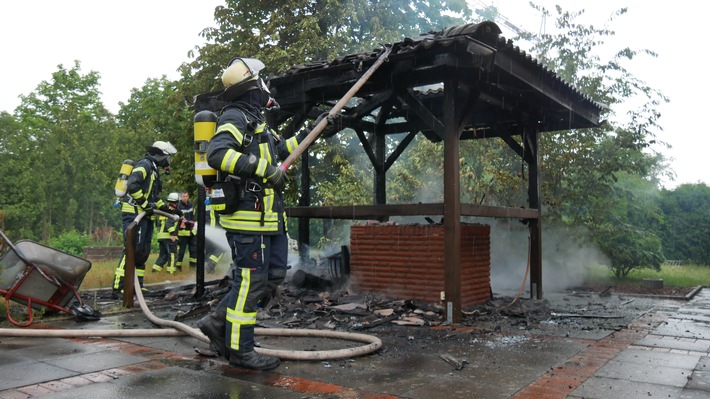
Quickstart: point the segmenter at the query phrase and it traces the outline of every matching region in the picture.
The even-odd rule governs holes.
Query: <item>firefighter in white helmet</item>
[[[208,165],[220,172],[212,194],[212,207],[220,214],[219,223],[226,231],[226,236],[232,251],[234,274],[231,290],[210,314],[199,321],[198,326],[211,341],[211,348],[227,358],[232,365],[260,370],[273,369],[281,363],[278,358],[257,353],[254,349],[254,329],[256,322],[257,304],[269,300],[286,277],[288,243],[282,190],[288,179],[285,172],[278,168],[278,161],[286,158],[304,138],[307,132],[284,140],[267,126],[263,111],[275,103],[263,79],[258,75],[265,65],[257,59],[236,57],[229,63],[222,76],[225,89],[217,98],[227,103],[219,116],[215,133],[207,148]],[[224,195],[222,203],[218,203],[218,195]]]
[[[146,212],[146,216],[141,219],[136,229],[135,242],[135,271],[142,289],[146,262],[149,256],[154,224],[152,212],[155,208],[167,212],[171,212],[167,205],[161,200],[160,196],[162,185],[160,178],[160,169],[169,174],[171,156],[178,152],[171,143],[164,141],[155,141],[152,146],[146,147],[146,153],[144,157],[135,163],[127,182],[127,194],[121,200],[122,219],[124,242],[126,230],[140,212]],[[123,290],[125,271],[125,248],[115,272],[113,287],[114,295],[118,296]]]
[[[157,239],[159,247],[159,255],[152,267],[152,272],[160,272],[165,265],[168,272],[173,275],[176,271],[177,245],[179,224],[173,219],[163,215],[159,215],[156,222],[157,234]],[[171,192],[167,198],[167,204],[172,212],[177,212],[179,196],[177,192]]]

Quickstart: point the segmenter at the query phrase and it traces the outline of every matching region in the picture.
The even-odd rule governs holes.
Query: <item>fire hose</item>
[[[0,329],[0,336],[9,337],[59,337],[63,338],[92,337],[167,337],[188,335],[208,344],[211,340],[199,330],[177,321],[161,319],[154,315],[148,307],[139,288],[135,293],[142,311],[149,321],[166,329],[131,329],[127,330],[93,329],[89,330],[79,329]],[[319,351],[282,350],[261,348],[254,348],[257,352],[287,360],[329,360],[354,357],[376,352],[383,345],[379,338],[364,334],[323,330],[301,329],[287,329],[255,328],[255,334],[259,336],[279,336],[331,338],[365,343],[366,345],[342,349]],[[170,217],[179,217],[156,209],[154,213]],[[134,287],[140,287],[136,273],[132,273]],[[144,216],[146,212],[141,212],[136,217],[136,223]]]
[[[93,329],[89,330],[79,329],[62,330],[58,329],[0,329],[0,336],[7,337],[58,337],[62,338],[119,337],[167,337],[188,335],[203,342],[210,343],[209,339],[197,329],[176,321],[161,319],[156,316],[150,311],[140,290],[136,290],[136,297],[145,316],[153,323],[167,329],[131,329],[127,330]],[[301,329],[287,329],[255,328],[255,335],[260,336],[279,336],[331,338],[366,343],[366,345],[356,347],[341,349],[317,351],[279,350],[275,349],[255,348],[258,353],[277,357],[284,360],[329,360],[356,357],[377,351],[382,345],[381,339],[373,336],[364,334],[323,330]],[[137,276],[134,283],[138,285]]]

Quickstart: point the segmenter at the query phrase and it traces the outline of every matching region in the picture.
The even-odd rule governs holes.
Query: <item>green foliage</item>
[[[705,282],[710,281],[710,268],[706,266],[689,264],[688,265],[673,266],[665,264],[659,269],[643,268],[634,269],[625,277],[619,277],[615,276],[613,270],[603,265],[590,266],[587,269],[588,274],[586,280],[588,283],[609,285],[624,284],[640,284],[644,278],[663,279],[664,286],[673,287],[695,287],[701,285],[705,285]]]
[[[542,191],[547,218],[572,226],[584,225],[612,263],[611,267],[616,276],[624,276],[637,267],[658,268],[663,260],[662,242],[657,234],[663,222],[663,213],[659,210],[654,198],[646,197],[647,192],[658,192],[658,174],[664,161],[662,156],[649,152],[657,131],[663,130],[658,122],[657,105],[668,100],[664,95],[629,73],[625,65],[638,56],[657,57],[652,51],[625,48],[617,51],[607,60],[603,60],[598,50],[614,32],[607,26],[626,13],[626,9],[619,9],[601,29],[579,24],[574,21],[584,12],[565,12],[559,5],[556,9],[556,34],[525,34],[521,37],[532,42],[532,51],[539,60],[565,80],[597,101],[608,106],[606,113],[600,116],[607,121],[599,128],[555,132],[542,135],[540,146],[543,156],[541,163]],[[615,115],[616,111],[639,99],[642,105],[629,110],[625,119]],[[551,12],[539,6],[533,7],[551,17]]]
[[[74,230],[70,231],[64,232],[50,239],[48,246],[61,251],[68,253],[72,255],[81,257],[83,254],[83,248],[89,245],[91,240],[89,235],[82,234]]]
[[[118,144],[120,156],[137,160],[145,154],[145,147],[150,145],[157,140],[169,141],[178,149],[178,153],[171,158],[171,172],[170,176],[162,175],[161,180],[163,184],[162,196],[165,198],[169,192],[187,190],[195,194],[193,139],[191,111],[185,102],[180,99],[178,92],[179,83],[162,76],[160,79],[148,78],[142,87],[132,89],[129,100],[125,103],[121,102],[117,119],[121,128],[125,131],[127,136],[125,140]]]
[[[664,241],[664,250],[667,258],[705,265],[710,265],[710,248],[707,243],[710,232],[710,187],[704,184],[684,184],[679,186],[674,190],[662,190],[660,194],[660,206],[663,210],[665,222],[659,232]]]
[[[2,119],[2,151],[0,155],[0,175],[5,176],[2,187],[7,190],[0,199],[0,207],[6,211],[6,226],[15,238],[30,238],[45,241],[66,230],[91,231],[94,227],[109,224],[113,218],[110,197],[106,193],[111,192],[117,169],[120,164],[111,165],[114,138],[119,137],[113,116],[106,110],[99,99],[99,74],[93,71],[82,76],[79,62],[75,61],[73,68],[67,70],[60,64],[51,81],[42,81],[35,91],[26,96],[21,96],[21,104],[15,111],[14,122],[5,114]]]

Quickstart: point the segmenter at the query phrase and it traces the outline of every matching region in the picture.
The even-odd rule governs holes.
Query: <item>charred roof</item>
[[[501,36],[501,29],[494,22],[482,22],[432,32],[389,45],[391,51],[385,63],[375,71],[341,112],[337,129],[331,129],[331,135],[345,127],[386,134],[407,133],[418,130],[435,142],[441,140],[436,128],[428,119],[441,119],[444,113],[444,85],[447,81],[456,85],[456,101],[465,101],[464,115],[460,115],[463,139],[521,134],[524,130],[533,128],[539,132],[595,127],[599,125],[599,114],[604,107],[560,78],[535,59]],[[318,61],[294,66],[269,81],[271,90],[281,109],[272,115],[279,124],[291,119],[291,124],[284,134],[288,135],[305,121],[331,109],[378,58],[384,50],[379,50],[349,55],[328,61]],[[386,110],[384,119],[380,113]]]

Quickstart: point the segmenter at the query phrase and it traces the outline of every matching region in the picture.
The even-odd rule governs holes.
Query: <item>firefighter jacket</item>
[[[174,220],[165,216],[161,215],[158,218],[156,223],[157,227],[157,240],[166,240],[171,238],[171,236],[178,236],[178,223]]]
[[[188,221],[195,221],[194,207],[191,201],[185,203],[182,201],[178,201],[177,209],[181,212],[183,218]],[[189,236],[193,233],[191,229],[180,229],[178,233],[179,236]]]
[[[160,179],[159,169],[153,160],[147,156],[136,162],[128,178],[127,185],[127,194],[122,200],[122,212],[136,214],[144,210],[153,202],[157,207],[164,205],[163,201],[159,198],[162,187]]]
[[[263,177],[267,164],[277,166],[279,161],[285,159],[298,145],[298,139],[294,137],[284,140],[268,128],[258,108],[243,102],[229,104],[222,112],[217,123],[215,135],[210,141],[207,151],[209,166],[219,171],[221,176],[231,175],[239,177],[237,211],[230,214],[220,214],[219,224],[228,231],[263,234],[277,234],[286,232],[286,219],[283,200],[283,193],[268,186]],[[250,162],[250,153],[257,157],[257,162]]]

